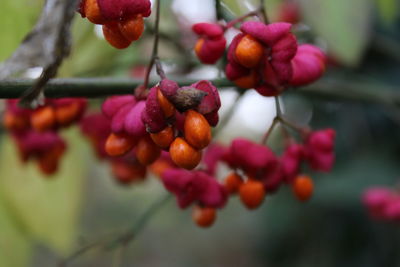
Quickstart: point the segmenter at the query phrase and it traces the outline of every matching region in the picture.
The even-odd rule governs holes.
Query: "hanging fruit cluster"
[[[22,161],[25,162],[31,159],[36,161],[40,169],[44,174],[49,175],[53,174],[57,171],[60,159],[66,148],[66,144],[62,138],[58,135],[58,131],[73,124],[79,120],[83,114],[86,108],[86,99],[81,99],[64,98],[62,99],[47,99],[44,105],[34,110],[18,107],[18,100],[8,100],[6,103],[6,110],[3,117],[3,124],[10,133],[17,145]]]
[[[70,99],[46,100],[46,104],[33,110],[18,108],[16,100],[8,101],[4,121],[5,125],[15,139],[23,160],[36,159],[42,171],[47,174],[52,174],[56,171],[59,159],[67,146],[57,134],[58,130],[79,121],[82,133],[90,140],[99,158],[110,162],[113,175],[120,184],[128,184],[143,180],[149,171],[159,175],[165,188],[176,196],[179,207],[184,208],[194,205],[193,219],[200,227],[207,227],[213,224],[217,214],[216,210],[224,207],[229,197],[237,194],[247,209],[255,209],[263,203],[265,197],[277,191],[282,184],[291,187],[296,198],[300,201],[307,201],[314,191],[313,180],[303,172],[305,163],[313,170],[327,172],[331,171],[334,161],[334,147],[335,131],[331,129],[313,131],[306,127],[298,127],[284,118],[278,105],[276,118],[260,144],[240,137],[234,139],[228,147],[212,143],[211,127],[215,127],[219,121],[218,112],[221,106],[219,92],[212,82],[205,80],[199,81],[189,86],[180,86],[175,81],[167,79],[156,54],[152,55],[144,85],[137,88],[138,94],[112,96],[106,99],[101,107],[102,113],[89,114],[81,118],[86,107],[86,99]],[[291,32],[292,24],[286,22],[266,23],[255,21],[242,22],[246,17],[224,24],[200,23],[193,25],[192,29],[199,37],[193,50],[202,63],[214,64],[226,54],[225,74],[238,88],[247,89],[253,88],[263,96],[278,96],[290,87],[309,84],[321,77],[325,70],[326,58],[322,50],[312,44],[299,44],[295,35]],[[151,4],[149,0],[81,0],[79,8],[79,13],[93,23],[102,25],[105,38],[112,46],[120,49],[125,48],[140,37],[144,29],[143,19],[151,14]],[[285,149],[282,155],[277,155],[264,143],[277,122],[282,124],[285,140]],[[155,63],[161,80],[154,87],[148,88],[148,76]],[[239,33],[233,38],[226,53],[227,42],[224,36],[227,29],[234,27],[240,22]],[[220,163],[226,164],[232,172],[221,180],[217,176],[217,168]],[[300,142],[291,136],[285,127],[289,127],[298,132]]]
[[[228,63],[225,68],[226,77],[233,82],[240,88],[246,89],[253,88],[259,93],[264,96],[277,96],[290,86],[299,86],[311,83],[321,77],[325,70],[326,58],[324,54],[318,47],[308,44],[303,44],[299,45],[294,34],[290,32],[292,24],[284,22],[279,22],[270,24],[266,24],[256,21],[247,21],[242,24],[240,28],[241,33],[236,35],[229,46],[227,57]],[[198,23],[193,26],[193,31],[200,36],[195,47],[195,51],[200,61],[206,64],[214,64],[223,54],[225,47],[225,39],[223,36],[224,30],[229,29],[216,24],[204,23]]]
[[[186,208],[191,204],[195,204],[193,218],[201,227],[209,226],[214,222],[216,215],[216,209],[224,206],[228,197],[238,194],[243,204],[249,209],[255,209],[263,203],[265,196],[275,193],[284,184],[289,185],[292,189],[295,197],[302,202],[307,201],[312,195],[314,186],[311,178],[307,175],[302,174],[301,162],[307,163],[314,171],[329,172],[333,166],[334,160],[334,146],[335,132],[331,129],[308,132],[303,138],[303,144],[296,143],[292,140],[287,144],[283,155],[278,156],[268,147],[243,138],[234,139],[228,148],[215,143],[207,150],[203,159],[203,169],[191,172],[172,166],[164,171],[161,176],[166,189],[176,195],[178,205],[182,208]],[[218,163],[224,163],[231,168],[232,172],[223,179],[216,179],[216,169]],[[204,217],[208,218],[206,225]]]
[[[396,223],[400,222],[400,195],[396,189],[392,189],[388,187],[371,187],[365,191],[362,197],[363,202],[366,207],[368,212],[371,217],[377,220],[382,221]]]
[[[105,39],[114,47],[118,49],[122,49],[126,48],[134,41],[138,40],[144,31],[144,24],[143,17],[148,17],[151,13],[151,4],[150,0],[124,0],[120,1],[108,0],[81,0],[79,7],[79,11],[82,17],[86,17],[91,23],[102,25],[102,28]]]

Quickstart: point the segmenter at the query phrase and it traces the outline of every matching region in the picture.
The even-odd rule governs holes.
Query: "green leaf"
[[[356,66],[360,61],[367,46],[371,29],[372,17],[372,3],[368,0],[323,0],[304,0],[300,2],[305,21],[317,35],[323,38],[327,42],[329,53],[335,57],[339,62],[349,66]]]
[[[64,254],[69,250],[76,237],[76,230],[81,203],[83,182],[84,182],[85,159],[88,158],[88,150],[79,134],[77,129],[72,129],[65,132],[68,142],[68,151],[63,157],[59,172],[52,177],[44,177],[38,170],[37,166],[32,162],[26,165],[22,164],[19,160],[14,142],[7,136],[3,138],[0,154],[0,193],[3,197],[6,206],[20,223],[27,235],[45,244],[54,249],[59,253]]]
[[[0,11],[1,38],[0,49],[0,62],[4,60],[9,57],[12,53],[18,46],[23,39],[26,34],[31,30],[35,23],[43,3],[43,1],[21,0],[9,0],[7,1],[2,1]]]
[[[377,4],[378,10],[380,17],[384,23],[389,24],[394,23],[396,18],[399,13],[398,5],[396,1],[397,0],[376,0]]]
[[[27,266],[28,262],[31,257],[32,249],[30,241],[26,237],[19,227],[17,222],[15,221],[13,217],[3,204],[1,197],[0,198],[0,227],[1,231],[0,236],[0,266],[5,267],[22,267]]]

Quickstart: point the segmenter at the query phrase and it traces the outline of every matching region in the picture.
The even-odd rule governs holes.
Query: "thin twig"
[[[121,244],[121,246],[115,250],[114,259],[113,257],[112,267],[122,267],[124,257],[127,246],[125,244]]]
[[[157,0],[156,3],[156,17],[154,29],[154,39],[152,53],[151,58],[148,65],[145,76],[145,79],[143,84],[143,88],[146,90],[148,87],[150,74],[155,62],[158,55],[159,32],[160,14],[160,4],[161,0]]]
[[[64,260],[59,263],[58,267],[65,267],[72,261],[76,259],[80,256],[93,249],[96,248],[114,249],[121,246],[126,246],[133,241],[136,236],[141,232],[153,216],[171,199],[172,195],[168,193],[165,195],[158,199],[149,207],[129,229],[125,231],[121,234],[116,237],[106,238],[101,239],[86,245],[78,249],[69,256]]]
[[[218,21],[222,19],[223,19],[222,9],[221,0],[215,0],[215,4],[216,16]]]
[[[306,134],[309,130],[307,127],[303,127],[299,126],[292,122],[286,119],[283,115],[282,109],[281,108],[280,101],[278,96],[275,96],[274,99],[275,100],[276,114],[270,127],[263,137],[261,143],[265,145],[267,141],[276,125],[280,122],[282,124],[283,134],[286,139],[288,138],[288,134],[286,130],[283,126],[287,126],[291,128],[300,133],[301,136],[305,136]]]
[[[264,0],[260,0],[259,13],[261,14],[261,18],[262,20],[265,24],[269,24],[269,20],[265,9],[265,2]]]
[[[307,127],[302,127],[290,121],[283,116],[281,115],[277,117],[280,123],[281,122],[283,124],[288,126],[301,134],[303,134],[307,129]]]
[[[270,136],[275,127],[280,121],[278,116],[276,116],[273,120],[271,125],[267,132],[264,135],[261,141],[261,144],[266,144],[268,140],[268,139]]]
[[[252,16],[256,16],[258,15],[260,11],[259,10],[255,10],[245,14],[233,20],[229,21],[230,22],[226,24],[224,28],[226,30],[230,28],[236,24],[240,22],[241,22],[247,18]]]
[[[155,60],[156,70],[158,75],[159,75],[161,79],[166,79],[166,75],[163,69],[160,61],[157,55],[155,58]]]
[[[215,133],[219,133],[227,124],[231,119],[234,113],[234,110],[241,99],[244,93],[244,91],[237,95],[233,102],[230,106],[228,111],[227,111],[225,116],[219,121],[217,128],[213,129],[214,134]]]
[[[277,117],[281,117],[282,116],[282,112],[280,104],[279,96],[275,96],[274,99],[275,100],[276,114]]]

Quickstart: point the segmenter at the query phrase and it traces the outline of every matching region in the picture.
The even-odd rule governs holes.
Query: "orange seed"
[[[186,116],[184,124],[184,132],[185,138],[190,145],[197,149],[202,149],[208,146],[211,141],[211,128],[208,122],[203,115],[193,110],[189,110],[186,112]]]
[[[202,154],[201,151],[197,150],[190,145],[182,138],[178,137],[173,142],[170,147],[170,150],[169,150],[171,158],[175,164],[182,168],[190,170],[196,167],[200,162]]]
[[[243,204],[249,209],[254,209],[260,206],[262,203],[265,197],[266,191],[265,193],[264,185],[259,181],[251,179],[248,179],[247,181],[240,185],[239,190],[239,192],[240,198]]]
[[[136,147],[136,157],[139,162],[144,165],[148,165],[156,161],[159,157],[161,153],[161,149],[155,144],[149,136],[144,136],[146,137],[141,138],[138,143]]]
[[[250,35],[245,35],[240,41],[237,46],[235,52],[235,54],[236,58],[240,64],[248,68],[252,68],[259,64],[260,61],[263,55],[264,48],[263,45]]]
[[[169,126],[166,127],[166,128],[161,131],[157,133],[151,133],[150,136],[154,143],[160,147],[161,148],[165,149],[169,148],[170,144],[174,141],[174,131],[173,127]]]
[[[204,228],[209,227],[213,224],[216,218],[216,211],[214,208],[206,207],[195,206],[192,213],[192,218],[195,223],[199,226]]]
[[[293,192],[296,197],[298,200],[303,202],[308,200],[312,196],[314,187],[312,179],[309,176],[305,175],[298,175],[293,182],[292,186]]]

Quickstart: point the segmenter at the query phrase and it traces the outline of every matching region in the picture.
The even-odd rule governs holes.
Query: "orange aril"
[[[54,109],[53,108],[49,106],[45,106],[34,111],[30,119],[31,120],[31,124],[34,129],[38,131],[45,131],[50,129],[54,127],[56,122],[56,118]]]
[[[178,137],[173,142],[170,147],[170,150],[169,150],[171,158],[175,164],[182,168],[190,170],[196,167],[200,162],[202,154],[201,151],[197,150],[190,145],[182,138]]]
[[[234,172],[232,172],[224,179],[223,183],[224,187],[227,191],[227,192],[231,194],[239,192],[238,191],[240,186],[243,182],[242,177],[238,174]]]
[[[170,161],[160,158],[159,159],[154,162],[154,163],[150,165],[150,169],[155,175],[160,176],[161,176],[164,171],[174,166],[170,163]]]
[[[206,207],[195,206],[192,213],[192,218],[193,220],[198,226],[203,227],[210,227],[214,222],[216,218],[216,211],[214,208]]]
[[[3,118],[3,123],[6,128],[10,130],[21,130],[28,127],[29,125],[29,120],[28,120],[22,116],[18,116],[13,114],[13,113],[5,111]]]
[[[265,193],[264,185],[259,181],[251,179],[247,180],[247,181],[240,185],[239,190],[239,192],[240,198],[243,204],[249,209],[254,209],[261,205],[265,197],[266,191]]]
[[[303,202],[308,200],[312,196],[314,187],[312,179],[309,176],[305,175],[298,175],[293,182],[292,186],[293,192],[296,197],[298,200]]]
[[[211,128],[208,122],[202,114],[193,110],[187,110],[184,125],[184,133],[186,141],[192,146],[197,149],[202,149],[208,146],[211,141]]]
[[[174,131],[173,127],[169,126],[166,127],[166,128],[161,131],[157,133],[151,133],[150,136],[154,143],[161,148],[165,149],[169,148],[170,144],[174,141]]]
[[[97,0],[85,0],[84,4],[83,6],[85,15],[89,21],[90,21],[95,24],[104,24],[105,20],[101,13],[100,9],[98,5]]]
[[[253,37],[249,35],[245,35],[239,42],[235,50],[235,55],[238,62],[242,65],[248,68],[252,68],[258,65],[262,58],[264,52],[264,48],[262,44],[259,42]]]
[[[118,49],[123,49],[128,47],[131,43],[131,41],[125,38],[123,34],[122,34],[120,30],[117,22],[113,22],[105,24],[102,27],[104,36],[107,41],[114,47]]]
[[[124,133],[119,134],[113,133],[111,133],[108,137],[105,144],[105,151],[111,156],[120,156],[125,154],[130,151],[135,144],[135,141],[132,136],[130,136]]]
[[[143,17],[140,15],[135,16],[135,17],[119,22],[119,29],[122,34],[127,40],[131,41],[135,41],[139,39],[142,34],[144,30],[144,24]]]
[[[130,164],[123,162],[117,161],[113,161],[111,165],[112,168],[112,172],[115,178],[119,183],[123,184],[127,184],[131,183],[135,181],[142,180],[145,178],[146,174],[146,167],[142,165],[138,164]]]
[[[72,104],[67,105],[63,105],[55,108],[55,114],[57,122],[59,125],[66,126],[70,124],[75,120],[76,120],[80,112],[80,107],[79,103],[75,102],[70,103]]]
[[[149,136],[144,136],[146,137],[141,138],[138,143],[136,147],[136,157],[139,162],[144,165],[148,165],[156,161],[159,157],[161,153],[161,149],[155,144]]]
[[[201,39],[198,39],[195,45],[194,50],[197,56],[200,57],[199,54],[200,56],[201,49],[204,43],[204,39],[203,38],[199,38]]]
[[[258,76],[255,70],[252,70],[249,75],[243,76],[235,80],[234,81],[234,82],[236,85],[237,86],[244,89],[252,88],[256,87],[257,84],[259,79],[258,80]]]
[[[174,107],[168,99],[164,96],[159,88],[157,90],[157,100],[161,107],[165,117],[167,118],[172,117],[175,113],[175,109]]]

